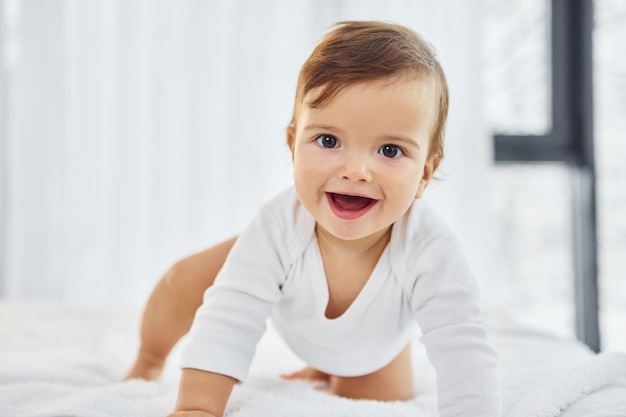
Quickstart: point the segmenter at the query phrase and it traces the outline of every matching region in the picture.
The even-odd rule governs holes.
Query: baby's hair
[[[326,34],[303,65],[299,75],[293,116],[288,129],[287,142],[292,149],[296,121],[300,107],[304,104],[312,108],[319,108],[326,104],[344,88],[362,82],[376,81],[393,77],[410,76],[432,81],[434,99],[433,104],[437,105],[436,116],[431,138],[430,155],[437,153],[443,158],[443,139],[448,109],[448,88],[444,73],[431,48],[421,36],[406,27],[391,23],[374,21],[345,21],[336,24],[331,31]],[[320,87],[319,94],[306,103],[303,102],[308,93]]]

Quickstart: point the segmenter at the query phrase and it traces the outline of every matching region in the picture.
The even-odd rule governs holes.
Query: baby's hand
[[[284,374],[280,375],[281,378],[287,380],[295,380],[306,381],[316,388],[322,390],[327,390],[330,384],[330,375],[309,366],[294,372],[288,374]]]
[[[330,378],[330,375],[309,366],[291,373],[287,374],[281,374],[280,377],[287,380],[302,380],[313,381],[328,382]]]
[[[167,417],[216,417],[216,416],[210,413],[203,411],[178,411],[168,415]]]

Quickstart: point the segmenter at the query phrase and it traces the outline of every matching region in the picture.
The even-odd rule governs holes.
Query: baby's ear
[[[290,123],[286,130],[286,142],[290,150],[292,155],[292,160],[293,158],[294,150],[295,136],[296,130],[294,122]]]
[[[424,192],[431,180],[441,161],[441,155],[438,151],[429,156],[425,163],[422,177],[419,184],[417,192],[415,198],[421,198]]]

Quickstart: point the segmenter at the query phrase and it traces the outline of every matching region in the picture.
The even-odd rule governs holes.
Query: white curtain
[[[484,130],[480,105],[480,2],[411,0],[299,0],[243,1],[168,0],[5,0],[2,14],[5,76],[2,155],[0,293],[5,300],[38,300],[82,306],[140,306],[159,277],[173,261],[236,233],[251,219],[260,204],[291,183],[291,160],[284,142],[284,129],[290,118],[298,70],[318,40],[334,21],[349,19],[379,19],[395,21],[414,28],[434,44],[448,77],[452,95],[445,163],[440,176],[445,177],[427,193],[459,233],[477,272],[482,273],[487,258],[481,204],[486,195],[483,179],[491,160],[489,139]]]

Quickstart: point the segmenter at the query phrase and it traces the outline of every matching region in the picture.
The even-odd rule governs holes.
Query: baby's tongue
[[[337,206],[341,209],[349,211],[355,211],[360,210],[368,206],[373,200],[369,198],[364,197],[354,196],[339,194],[333,194],[333,200]]]

